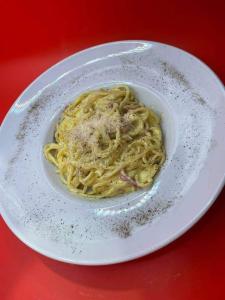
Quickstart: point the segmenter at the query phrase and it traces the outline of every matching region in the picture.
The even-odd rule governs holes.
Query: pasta
[[[151,185],[154,177],[160,169],[165,159],[165,153],[162,134],[159,117],[150,109],[139,102],[130,88],[125,85],[121,85],[110,88],[91,91],[86,92],[81,95],[73,102],[66,107],[56,128],[55,135],[55,141],[44,146],[44,154],[47,160],[53,164],[59,174],[62,181],[71,192],[84,196],[95,198],[101,198],[113,196],[134,191]]]

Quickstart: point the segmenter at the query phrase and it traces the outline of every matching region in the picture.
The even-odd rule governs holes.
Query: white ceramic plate
[[[31,84],[17,100],[10,110],[1,127],[0,134],[0,207],[3,218],[14,233],[26,244],[40,253],[55,259],[72,263],[94,265],[108,264],[130,260],[152,252],[174,240],[187,230],[203,215],[213,202],[224,183],[225,165],[224,155],[225,151],[225,95],[223,85],[209,68],[190,54],[170,46],[153,42],[141,41],[124,41],[97,46],[75,54],[52,67]],[[124,196],[103,200],[90,201],[76,197],[68,192],[55,173],[54,168],[43,157],[42,150],[44,144],[52,139],[54,127],[63,108],[79,94],[86,90],[102,86],[110,86],[118,83],[125,83],[133,87],[140,100],[161,114],[167,153],[167,160],[151,189],[138,192]]]

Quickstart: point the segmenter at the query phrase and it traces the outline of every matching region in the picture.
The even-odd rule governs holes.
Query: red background
[[[25,1],[7,0],[0,3],[0,121],[3,119],[10,106],[27,85],[46,69],[68,55],[90,46],[105,42],[124,39],[145,39],[163,42],[185,49],[205,61],[219,76],[225,83],[225,1],[158,1],[125,1],[119,0],[109,1],[67,0],[61,1],[53,0]],[[214,205],[198,224],[182,237],[162,250],[137,260],[123,264],[101,267],[87,267],[67,265],[46,258],[34,252],[21,243],[9,230],[0,217],[0,300],[26,300],[111,299],[173,299],[225,299],[225,189]]]

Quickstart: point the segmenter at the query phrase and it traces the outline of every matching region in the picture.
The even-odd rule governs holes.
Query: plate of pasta
[[[224,125],[225,105],[225,92],[222,84],[213,72],[202,62],[187,52],[168,45],[147,41],[121,41],[96,46],[77,53],[60,62],[41,75],[24,91],[11,108],[0,128],[0,212],[6,223],[16,236],[31,248],[51,258],[70,263],[90,265],[102,265],[127,261],[151,253],[173,241],[195,224],[213,203],[224,184],[225,162],[221,159],[225,149]]]

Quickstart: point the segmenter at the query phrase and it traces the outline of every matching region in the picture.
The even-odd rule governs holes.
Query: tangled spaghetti
[[[103,89],[87,92],[81,95],[65,109],[59,122],[56,127],[55,136],[55,141],[44,146],[44,152],[46,159],[55,165],[57,171],[60,175],[61,179],[70,191],[85,196],[96,198],[110,197],[120,194],[131,192],[139,188],[147,187],[151,185],[154,177],[159,170],[165,159],[165,155],[159,117],[151,110],[142,104],[138,102],[130,88],[126,85],[122,85],[107,89]]]

